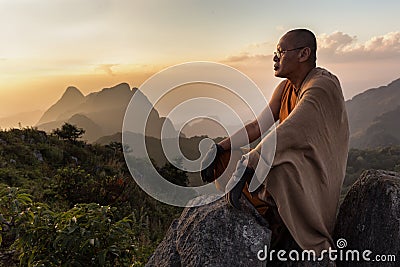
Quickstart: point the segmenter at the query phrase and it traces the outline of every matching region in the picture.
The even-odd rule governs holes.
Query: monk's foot
[[[225,196],[226,201],[233,207],[239,210],[241,209],[239,200],[241,196],[242,191],[245,186],[246,182],[250,182],[254,174],[254,170],[250,168],[246,167],[245,168],[245,169],[242,175],[243,176],[237,176],[238,170],[234,173],[232,177],[229,181],[226,187],[226,188],[228,192]]]

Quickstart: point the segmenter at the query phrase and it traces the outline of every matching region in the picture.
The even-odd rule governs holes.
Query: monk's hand
[[[227,193],[225,196],[226,201],[233,207],[239,210],[241,209],[239,200],[241,196],[243,188],[244,188],[247,181],[249,184],[255,172],[252,168],[247,167],[247,164],[244,164],[245,159],[243,157],[238,163],[236,169],[231,178],[228,182],[225,189]]]
[[[218,158],[223,152],[224,150],[221,145],[217,144],[214,143],[206,154],[201,163],[201,172],[200,172],[203,182],[213,182],[216,178],[214,174],[215,164]]]

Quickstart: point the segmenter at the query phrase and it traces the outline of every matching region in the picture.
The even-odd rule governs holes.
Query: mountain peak
[[[85,97],[76,87],[70,86],[69,86],[64,93],[61,98],[46,111],[40,119],[38,123],[37,122],[38,125],[42,124],[56,120],[59,116],[69,110],[73,109],[85,101]]]
[[[350,100],[345,102],[348,114],[351,135],[350,138],[350,143],[351,147],[362,148],[370,148],[380,146],[378,145],[385,146],[390,143],[395,144],[393,140],[397,140],[400,131],[396,122],[400,113],[399,105],[400,101],[400,79],[396,79],[387,85],[369,89],[357,95]]]
[[[63,98],[67,97],[70,98],[84,98],[84,96],[80,90],[73,86],[69,86],[64,93],[62,97]]]
[[[133,94],[131,90],[130,91],[130,86],[126,83],[121,83],[112,87],[104,88],[100,91],[89,94],[86,98],[86,102],[87,104],[91,103],[96,106],[99,105],[107,107],[114,106],[118,107],[124,102],[129,101]]]
[[[100,93],[107,91],[116,91],[127,92],[129,91],[130,93],[130,88],[129,84],[124,82],[125,83],[121,83],[109,88],[103,88]]]
[[[398,79],[397,79],[388,84],[388,87],[400,87],[400,78]]]

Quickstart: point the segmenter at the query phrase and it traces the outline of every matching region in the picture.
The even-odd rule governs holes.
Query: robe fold
[[[270,156],[262,154],[274,148],[269,145],[274,143],[272,134],[268,134],[251,153],[257,157],[262,164],[258,164],[262,168],[266,166],[273,166],[270,170],[266,168],[264,173],[268,173],[263,183],[262,190],[257,191],[259,199],[267,201],[268,196],[272,196],[277,206],[280,216],[293,237],[302,249],[311,249],[319,253],[324,249],[335,246],[332,236],[334,228],[341,188],[345,175],[348,150],[349,134],[348,120],[342,91],[338,78],[323,68],[314,68],[308,74],[302,84],[297,96],[287,95],[289,101],[287,106],[281,106],[281,111],[285,112],[284,108],[290,108],[284,119],[276,128],[276,150],[272,161]]]

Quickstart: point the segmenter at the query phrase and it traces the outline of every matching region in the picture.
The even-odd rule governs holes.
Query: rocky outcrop
[[[238,211],[232,208],[222,199],[207,205],[194,208],[186,208],[179,219],[173,222],[165,238],[160,244],[146,266],[287,266],[328,266],[327,262],[308,263],[300,262],[269,263],[258,261],[257,252],[270,243],[270,230],[268,230],[268,224],[243,197],[241,200],[244,211]],[[393,172],[378,170],[370,170],[364,172],[348,193],[340,208],[335,229],[334,239],[337,245],[336,262],[337,266],[399,266],[400,256],[400,174]],[[385,263],[377,262],[376,259],[386,259]],[[372,260],[368,262],[363,260],[363,256]],[[368,249],[371,253],[363,254]],[[380,258],[375,258],[378,254]]]
[[[243,198],[241,199],[243,211],[238,211],[227,205],[223,198],[207,205],[193,208],[186,208],[179,219],[173,222],[165,238],[160,244],[149,261],[146,266],[189,266],[193,267],[200,266],[265,266],[266,263],[257,259],[257,252],[264,249],[264,246],[269,246],[271,234],[267,223],[257,212],[249,202]],[[203,200],[199,198],[192,201],[200,201]]]
[[[386,259],[390,255],[394,255],[398,262],[392,262],[378,263],[375,261],[368,262],[364,261],[359,262],[351,261],[341,261],[337,262],[337,266],[399,266],[400,258],[400,173],[378,170],[370,170],[364,172],[356,183],[352,186],[340,208],[335,229],[335,239],[343,251],[356,250],[360,252],[360,260],[362,260],[362,251],[369,250],[373,253],[366,257],[374,261],[376,255],[384,255]]]

